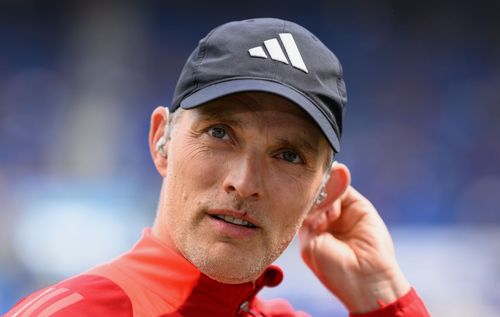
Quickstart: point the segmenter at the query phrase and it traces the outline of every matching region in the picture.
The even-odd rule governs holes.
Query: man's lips
[[[235,225],[242,226],[248,228],[259,228],[258,222],[250,216],[248,214],[246,211],[240,211],[225,209],[212,209],[207,212],[208,215],[213,218],[222,221]]]

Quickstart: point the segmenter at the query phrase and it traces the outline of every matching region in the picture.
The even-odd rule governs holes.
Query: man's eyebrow
[[[222,111],[216,107],[211,107],[207,106],[205,107],[201,107],[199,110],[199,115],[202,121],[219,121],[230,124],[234,125],[241,126],[243,125],[243,121],[231,115],[231,112],[226,111]]]
[[[285,138],[278,138],[277,141],[285,147],[289,147],[293,149],[302,150],[310,154],[315,155],[319,154],[319,146],[318,142],[312,143],[300,137],[297,137],[292,140]]]

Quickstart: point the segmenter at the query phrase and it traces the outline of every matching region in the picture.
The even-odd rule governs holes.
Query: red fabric
[[[277,267],[270,265],[256,282],[236,285],[223,284],[213,280],[199,272],[189,261],[154,237],[148,228],[132,250],[109,263],[97,267],[87,272],[35,293],[18,303],[5,317],[81,317],[85,316],[152,317],[220,317],[224,316],[285,317],[308,317],[306,313],[296,311],[286,300],[261,300],[255,296],[265,286],[272,287],[278,285],[283,277],[282,271]],[[414,290],[395,302],[370,314],[352,315],[350,317],[429,317],[426,309]]]
[[[18,302],[4,317],[21,316],[37,317],[41,316],[60,317],[68,316],[77,317],[100,316],[132,317],[132,304],[127,296],[119,286],[109,280],[100,277],[88,275],[80,275],[39,291]]]
[[[412,288],[409,292],[400,298],[396,301],[390,304],[386,305],[380,309],[372,312],[361,314],[350,314],[350,317],[431,317],[425,306],[423,302],[414,289]]]

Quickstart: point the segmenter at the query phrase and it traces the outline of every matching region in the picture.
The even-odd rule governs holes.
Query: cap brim
[[[327,118],[315,104],[306,97],[292,88],[277,82],[261,79],[234,79],[227,81],[219,82],[203,88],[190,95],[181,101],[180,106],[185,109],[195,108],[203,104],[221,97],[236,93],[243,92],[255,91],[272,93],[288,99],[296,104],[309,114],[322,131],[336,153],[340,151],[340,146],[338,138],[335,132]]]

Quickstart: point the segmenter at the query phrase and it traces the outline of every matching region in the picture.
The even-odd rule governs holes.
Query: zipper
[[[249,301],[247,300],[240,305],[240,310],[238,315],[241,316],[250,316],[257,317],[261,317],[263,316],[259,313],[249,308]]]
[[[261,313],[250,308],[250,302],[254,300],[258,292],[260,292],[264,286],[271,285],[269,286],[276,286],[282,280],[280,279],[277,284],[273,282],[270,284],[266,281],[267,276],[262,276],[253,284],[254,288],[242,303],[239,308],[237,316],[244,317],[248,316],[255,317],[267,317]],[[266,274],[267,272],[263,273]],[[281,270],[278,271],[281,272]],[[282,273],[281,276],[282,279]]]

